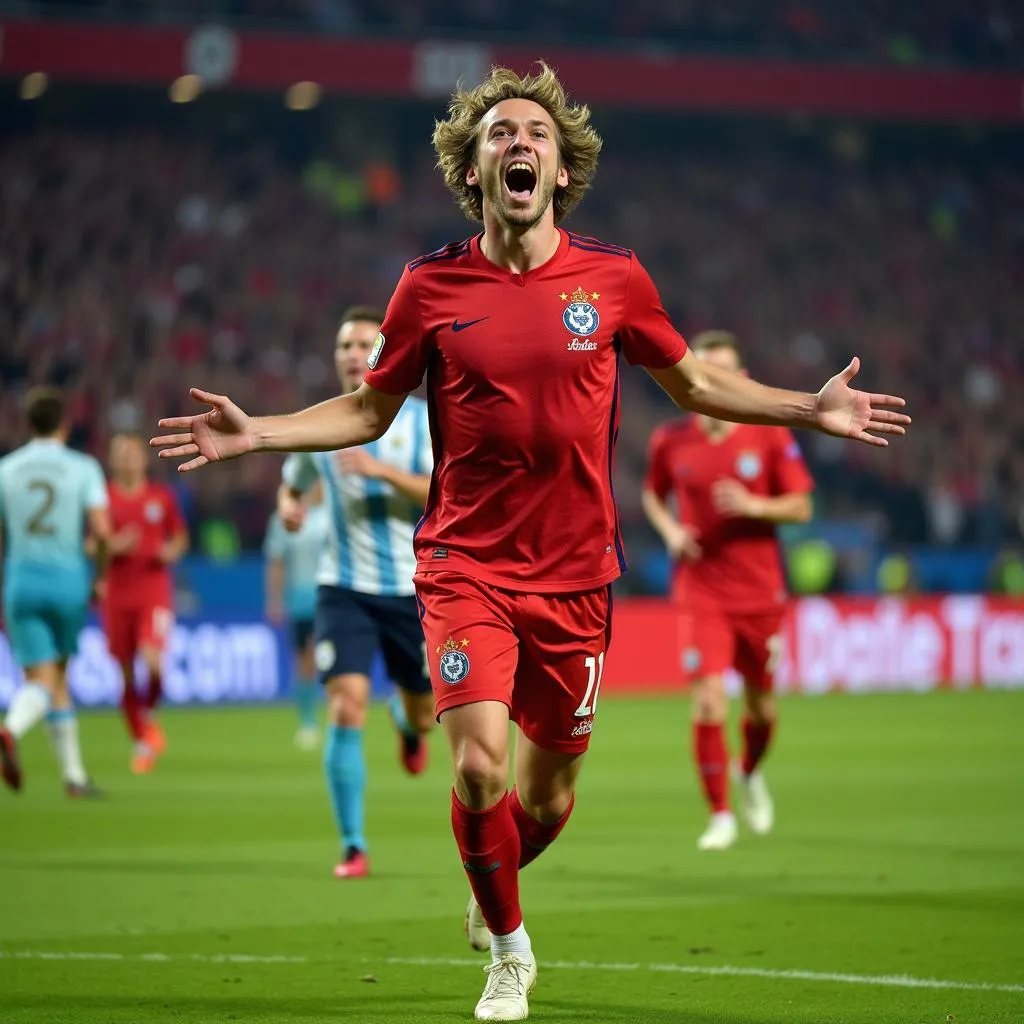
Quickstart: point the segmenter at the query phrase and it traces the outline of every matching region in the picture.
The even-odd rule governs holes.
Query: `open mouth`
[[[537,179],[534,169],[527,163],[523,161],[514,161],[506,168],[504,181],[509,193],[514,200],[521,201],[526,201],[530,199],[536,187]]]

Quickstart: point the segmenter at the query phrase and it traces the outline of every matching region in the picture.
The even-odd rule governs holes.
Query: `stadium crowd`
[[[640,41],[655,40],[664,47],[818,57],[835,56],[905,64],[934,60],[992,64],[1020,62],[1024,20],[1020,5],[1004,0],[932,0],[928,4],[907,0],[875,0],[853,4],[839,0],[638,0],[626,4],[596,0],[583,9],[570,0],[394,0],[166,0],[37,0],[32,6],[44,12],[58,7],[65,13],[83,9],[103,16],[185,21],[246,20],[331,31],[384,31],[418,37],[432,31],[496,34],[592,43],[596,40]]]
[[[767,383],[814,388],[857,353],[865,362],[864,385],[907,395],[917,422],[910,436],[883,453],[814,436],[802,438],[826,513],[877,518],[893,541],[992,542],[1018,537],[1024,525],[1024,406],[1019,402],[1024,362],[1018,331],[1024,320],[1024,180],[995,161],[861,161],[850,159],[856,140],[846,139],[846,157],[753,147],[737,155],[695,143],[684,153],[670,136],[648,147],[608,146],[592,193],[569,226],[637,249],[684,335],[715,325],[734,329],[744,341],[751,371]],[[6,449],[20,442],[19,400],[28,385],[47,380],[69,389],[77,444],[101,456],[111,431],[127,427],[150,433],[156,414],[184,410],[190,383],[227,392],[251,412],[296,408],[335,390],[330,350],[339,310],[353,301],[385,302],[407,259],[471,232],[446,193],[425,145],[387,161],[286,164],[265,142],[225,149],[157,128],[127,132],[37,131],[0,141],[0,436]],[[259,545],[279,476],[275,459],[252,459],[224,473],[201,473],[178,483],[190,522],[234,520],[247,547]],[[639,494],[647,438],[672,408],[645,374],[627,373],[616,485],[627,531],[642,529]]]

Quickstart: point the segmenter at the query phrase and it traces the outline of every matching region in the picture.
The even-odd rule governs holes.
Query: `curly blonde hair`
[[[437,166],[442,172],[447,186],[463,211],[470,219],[481,221],[483,217],[483,197],[480,187],[467,185],[466,174],[476,155],[479,125],[485,114],[496,104],[506,99],[526,99],[537,103],[549,113],[556,128],[561,162],[568,172],[568,185],[555,191],[553,203],[555,221],[559,222],[578,204],[591,185],[603,141],[590,123],[590,108],[584,104],[570,103],[554,70],[541,60],[539,74],[521,76],[509,68],[493,67],[488,78],[471,90],[457,89],[450,100],[447,119],[436,121],[433,136],[433,143],[438,156]]]

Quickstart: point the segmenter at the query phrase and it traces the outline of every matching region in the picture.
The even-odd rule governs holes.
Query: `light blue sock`
[[[388,701],[388,707],[390,716],[397,730],[408,738],[416,738],[418,734],[410,725],[407,718],[405,708],[401,696],[398,692],[393,692]]]
[[[305,679],[298,679],[294,686],[294,698],[302,727],[317,727],[318,684],[314,681]]]
[[[364,834],[366,769],[363,746],[363,730],[331,724],[328,728],[327,739],[324,749],[324,768],[335,819],[341,840],[342,852],[351,847],[366,851],[366,842]]]

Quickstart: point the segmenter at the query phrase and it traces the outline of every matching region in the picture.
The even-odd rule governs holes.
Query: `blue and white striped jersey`
[[[289,456],[284,465],[283,478],[287,485],[304,492],[320,477],[324,485],[324,504],[329,514],[330,528],[316,578],[318,584],[339,586],[371,595],[406,596],[415,593],[412,580],[416,565],[413,549],[414,529],[423,511],[386,482],[344,472],[338,464],[338,453],[299,453]],[[384,437],[363,447],[372,457],[408,472],[425,475],[432,472],[433,462],[426,402],[408,397]]]

